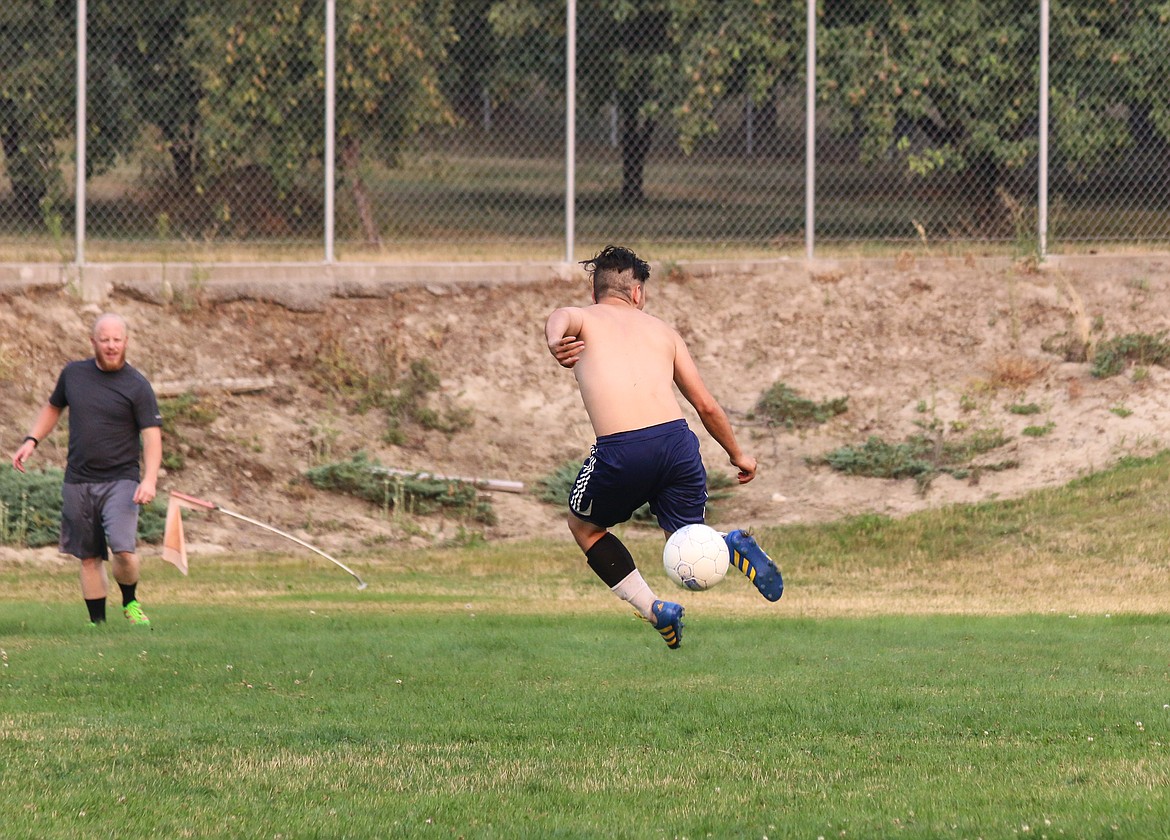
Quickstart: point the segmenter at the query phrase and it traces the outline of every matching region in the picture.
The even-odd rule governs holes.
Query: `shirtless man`
[[[703,522],[707,497],[705,472],[696,435],[689,429],[674,391],[674,385],[696,411],[705,429],[726,452],[743,485],[756,475],[757,461],[741,450],[727,415],[706,387],[680,334],[660,319],[643,312],[650,266],[628,249],[611,245],[583,264],[591,273],[593,306],[563,307],[552,312],[545,325],[547,348],[561,366],[572,369],[597,439],[576,479],[569,500],[568,526],[594,573],[659,631],[671,649],[680,647],[683,610],[681,604],[657,599],[639,572],[628,549],[607,529],[628,519],[646,501],[667,536],[684,525]],[[770,602],[780,599],[784,584],[778,569],[750,535],[738,529],[725,535],[732,561]]]

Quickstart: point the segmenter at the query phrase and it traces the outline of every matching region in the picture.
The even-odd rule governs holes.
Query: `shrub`
[[[1108,378],[1122,373],[1128,364],[1170,366],[1170,344],[1166,340],[1166,331],[1152,335],[1143,333],[1133,333],[1108,339],[1100,344],[1094,355],[1090,374],[1097,378]]]
[[[1014,468],[1019,464],[1011,460],[990,464],[974,464],[975,458],[1002,446],[1010,441],[999,429],[975,430],[967,437],[949,441],[940,434],[935,437],[922,433],[911,436],[901,443],[891,443],[873,435],[861,446],[844,446],[816,458],[807,459],[813,464],[822,464],[849,475],[893,479],[914,478],[920,492],[925,492],[935,477],[943,472],[961,480],[981,471]]]
[[[0,543],[34,548],[58,544],[59,539],[62,499],[61,488],[64,472],[56,468],[48,468],[42,471],[31,470],[23,474],[13,470],[0,470]],[[157,500],[139,510],[138,537],[142,542],[157,543],[161,541],[165,526],[165,507]]]
[[[313,467],[305,472],[306,479],[316,488],[355,496],[388,510],[424,515],[442,511],[460,513],[475,521],[493,525],[496,521],[496,516],[489,501],[482,498],[473,484],[456,480],[425,478],[391,474],[375,461],[371,461],[365,453],[358,452],[348,461]]]
[[[759,399],[749,419],[760,417],[770,426],[781,426],[791,429],[806,428],[825,423],[833,417],[846,412],[848,397],[841,397],[817,403],[811,400],[799,396],[798,392],[783,382],[776,382]]]

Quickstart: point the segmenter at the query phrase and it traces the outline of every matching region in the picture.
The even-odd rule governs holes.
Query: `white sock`
[[[647,620],[654,620],[652,606],[656,599],[655,595],[643,578],[638,570],[634,570],[611,589],[618,597],[632,605]]]

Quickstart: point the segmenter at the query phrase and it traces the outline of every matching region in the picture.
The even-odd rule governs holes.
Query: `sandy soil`
[[[718,522],[730,528],[817,521],[870,512],[898,516],[931,506],[1012,497],[1108,466],[1124,455],[1150,455],[1170,441],[1170,373],[1160,367],[1136,367],[1110,379],[1094,379],[1087,362],[1066,360],[1065,348],[1132,332],[1157,333],[1170,329],[1170,258],[1087,258],[1038,269],[1002,260],[906,258],[756,268],[750,272],[659,265],[650,283],[647,310],[675,324],[687,340],[709,386],[732,415],[742,439],[760,461],[760,476],[717,507]],[[330,298],[313,311],[297,311],[239,294],[217,301],[207,290],[163,305],[129,289],[116,289],[106,307],[127,315],[133,327],[130,359],[165,396],[192,390],[216,416],[209,426],[187,426],[165,444],[182,450],[187,465],[162,477],[162,487],[199,495],[338,551],[398,541],[435,542],[470,528],[491,540],[567,536],[561,511],[524,493],[491,492],[500,523],[490,527],[431,517],[405,521],[366,503],[314,490],[302,478],[306,468],[363,451],[387,467],[532,484],[586,451],[593,438],[571,374],[555,365],[542,343],[543,319],[555,306],[588,302],[583,277],[543,281],[404,286],[375,296]],[[0,421],[6,453],[16,448],[64,362],[88,354],[87,329],[97,311],[62,289],[0,290]],[[958,437],[977,429],[1001,429],[1011,441],[985,461],[1017,460],[1018,467],[961,481],[942,475],[922,494],[913,481],[846,477],[807,460],[874,435],[898,442],[925,425]],[[442,382],[431,403],[438,410],[468,410],[474,425],[451,435],[409,426],[402,446],[385,443],[386,416],[378,409],[361,412],[319,384],[320,360],[404,371],[413,360],[427,359]],[[848,412],[813,430],[769,429],[751,415],[763,391],[782,381],[812,400],[848,397]],[[271,546],[268,536],[206,518],[188,522],[188,538],[199,545],[236,550]],[[63,465],[66,437],[60,429],[39,448],[37,463]],[[733,474],[717,445],[701,434],[709,469]],[[1035,403],[1039,414],[1014,414],[1007,407]],[[1048,428],[1042,436],[1024,435],[1025,427]]]

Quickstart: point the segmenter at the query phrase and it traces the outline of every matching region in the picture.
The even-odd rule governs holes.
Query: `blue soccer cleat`
[[[767,600],[774,602],[782,597],[784,585],[780,570],[750,534],[742,530],[733,530],[724,537],[730,551],[730,562],[744,574]]]
[[[682,619],[684,611],[683,606],[677,603],[658,600],[653,603],[652,610],[654,617],[653,626],[659,631],[669,648],[676,649],[680,646],[681,641]]]

